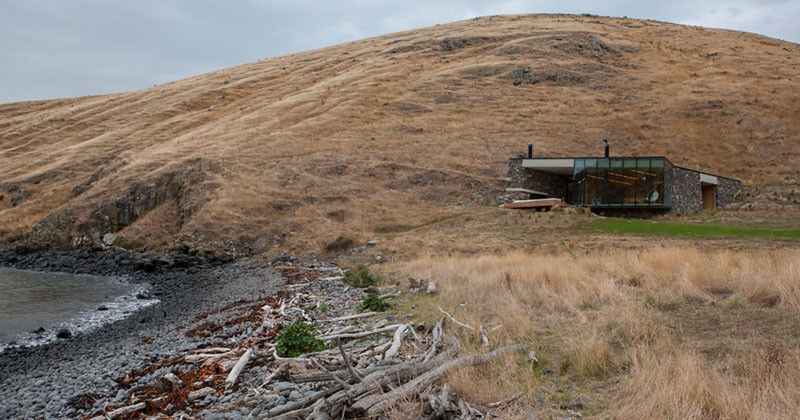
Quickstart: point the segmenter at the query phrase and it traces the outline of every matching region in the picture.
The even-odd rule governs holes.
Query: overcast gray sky
[[[753,32],[793,42],[800,42],[800,0],[677,0],[663,1],[623,0],[591,1],[563,0],[508,0],[488,1],[466,0],[351,0],[230,0],[0,0],[0,102],[77,96],[134,90],[222,68],[286,54],[394,32],[487,15],[517,13],[589,13],[607,16],[623,16]]]

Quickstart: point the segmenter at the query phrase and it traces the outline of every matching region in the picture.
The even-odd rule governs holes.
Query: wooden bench
[[[519,193],[526,193],[532,195],[544,196],[545,198],[548,194],[546,193],[537,191],[523,188],[505,188],[506,192]]]
[[[562,200],[557,198],[546,198],[542,199],[519,200],[509,203],[503,205],[504,208],[519,209],[528,208],[532,208],[551,207],[562,203]]]

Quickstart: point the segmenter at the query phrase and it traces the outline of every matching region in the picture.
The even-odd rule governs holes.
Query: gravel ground
[[[127,396],[116,381],[132,369],[173,356],[184,350],[197,347],[197,341],[185,337],[186,328],[196,316],[238,300],[270,295],[285,281],[269,265],[245,258],[232,263],[223,258],[190,254],[162,255],[104,251],[100,249],[89,249],[76,252],[64,252],[19,247],[0,251],[0,266],[29,269],[105,275],[127,275],[131,282],[145,282],[151,285],[150,292],[162,302],[143,309],[124,320],[113,323],[87,334],[77,334],[70,338],[37,347],[6,350],[0,357],[0,418],[59,418],[89,413],[105,407],[123,405]],[[90,394],[97,400],[89,403],[92,407],[80,412],[70,402],[75,396]]]

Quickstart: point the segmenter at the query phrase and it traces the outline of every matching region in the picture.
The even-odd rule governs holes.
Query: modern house
[[[604,157],[534,157],[529,143],[527,157],[510,158],[508,191],[528,194],[530,198],[557,198],[573,206],[588,207],[595,211],[617,214],[646,215],[667,213],[688,214],[723,206],[732,201],[740,191],[741,184],[739,180],[676,166],[663,156],[610,157],[607,143]]]

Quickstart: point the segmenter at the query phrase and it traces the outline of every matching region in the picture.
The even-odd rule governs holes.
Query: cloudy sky
[[[514,13],[589,13],[607,16],[623,16],[753,32],[793,42],[800,42],[800,0],[681,0],[659,1],[626,0],[588,1],[564,0],[505,0],[489,1],[467,0],[438,1],[422,0],[141,0],[127,1],[105,0],[0,0],[0,102],[77,96],[134,90],[222,68],[294,52],[323,47],[362,38],[481,16]]]

